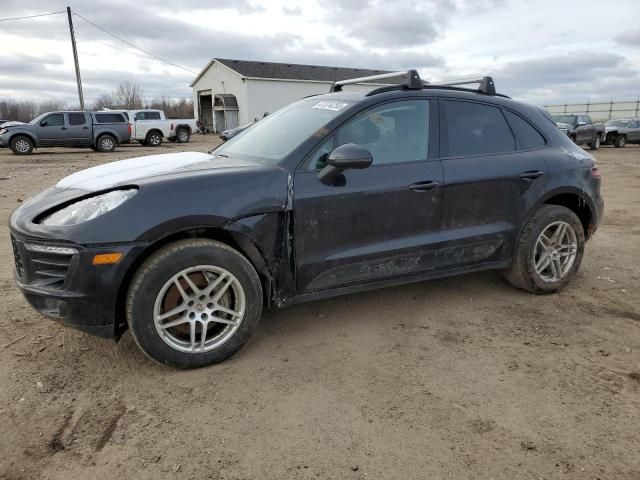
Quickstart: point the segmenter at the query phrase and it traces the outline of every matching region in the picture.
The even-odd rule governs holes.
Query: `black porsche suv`
[[[600,173],[593,158],[558,130],[546,111],[497,94],[491,77],[447,84],[427,84],[412,70],[403,73],[405,81],[366,92],[341,92],[342,85],[385,79],[385,75],[335,83],[330,94],[308,97],[279,110],[210,153],[172,153],[110,163],[75,173],[22,205],[11,215],[10,226],[18,285],[34,309],[65,324],[100,336],[118,338],[128,326],[141,349],[155,361],[184,369],[222,361],[240,349],[257,326],[263,309],[375,288],[488,269],[499,269],[514,286],[535,293],[556,292],[568,283],[580,266],[586,241],[601,221]],[[478,89],[459,86],[479,83]]]

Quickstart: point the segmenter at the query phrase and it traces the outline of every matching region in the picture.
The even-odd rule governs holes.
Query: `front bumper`
[[[143,247],[137,244],[91,247],[81,246],[68,243],[22,237],[12,231],[11,237],[15,265],[14,271],[16,283],[31,306],[42,314],[63,324],[97,336],[112,338],[117,338],[125,327],[125,320],[119,304],[121,288],[128,272]],[[95,254],[117,252],[124,254],[118,263],[109,265],[92,265]]]

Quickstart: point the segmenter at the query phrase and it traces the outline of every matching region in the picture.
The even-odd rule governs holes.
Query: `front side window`
[[[336,146],[350,143],[354,143],[368,149],[372,154],[374,165],[383,164],[399,163],[423,160],[427,158],[429,139],[429,100],[418,99],[389,103],[379,106],[358,115],[338,130]]]
[[[443,140],[441,146],[442,156],[471,156],[510,152],[515,151],[515,139],[500,109],[493,106],[478,103],[448,100],[441,103],[444,107],[444,121]]]
[[[45,122],[45,126],[55,127],[56,126],[64,126],[64,114],[53,114],[48,116],[43,119],[43,122]]]
[[[69,113],[68,116],[69,121],[69,125],[83,125],[86,123],[85,114],[83,113]]]

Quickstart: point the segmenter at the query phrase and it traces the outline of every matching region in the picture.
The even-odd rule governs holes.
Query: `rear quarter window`
[[[99,113],[95,114],[96,122],[99,123],[125,123],[125,119],[123,115],[118,113]]]
[[[546,142],[543,136],[527,121],[518,115],[507,110],[503,111],[511,128],[516,138],[516,145],[518,150],[523,150],[543,147],[546,143]]]

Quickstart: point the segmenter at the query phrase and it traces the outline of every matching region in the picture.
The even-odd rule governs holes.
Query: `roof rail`
[[[425,85],[429,87],[466,85],[473,84],[479,84],[477,91],[484,94],[491,95],[496,95],[496,91],[494,82],[491,76],[485,76],[480,78],[473,78],[456,80],[446,81],[448,82],[429,83]]]
[[[380,80],[397,77],[406,77],[405,82],[401,86],[408,89],[422,89],[423,83],[417,71],[412,69],[405,71],[391,72],[382,74],[339,81],[333,83],[330,89],[330,92],[337,92],[342,91],[342,86],[367,82],[375,80]]]

